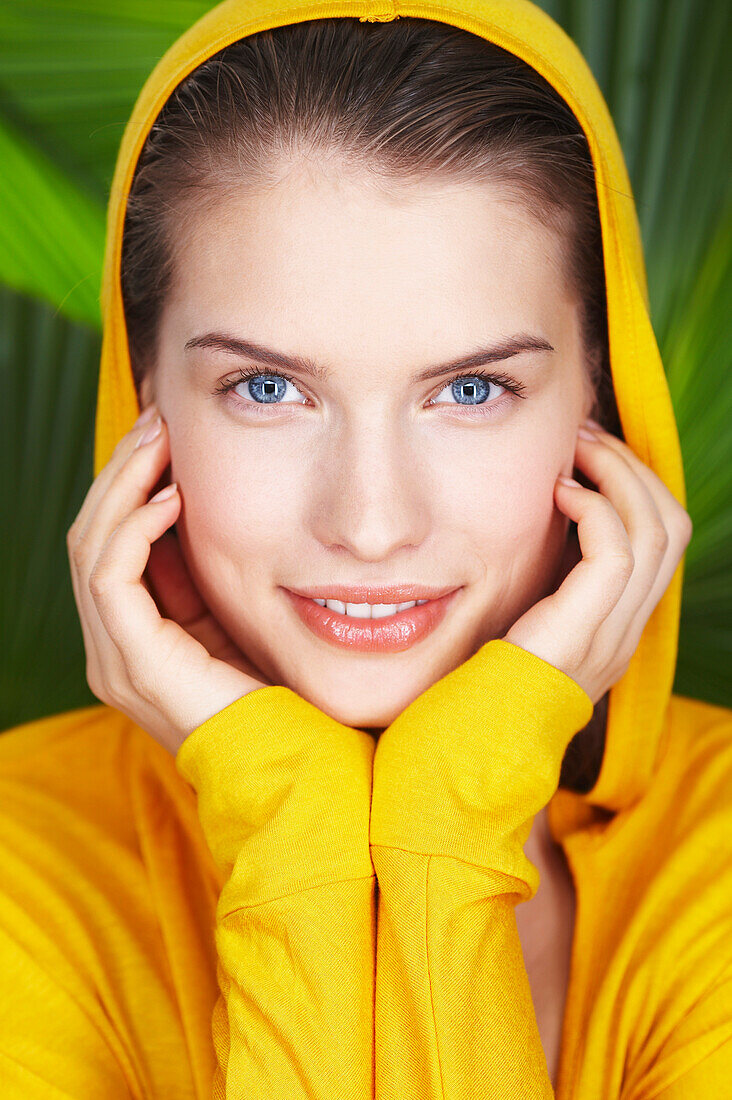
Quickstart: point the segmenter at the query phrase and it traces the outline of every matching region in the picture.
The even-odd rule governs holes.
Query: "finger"
[[[113,530],[131,513],[146,503],[149,495],[169,461],[169,437],[164,420],[157,435],[151,440],[133,448],[126,460],[119,465],[108,481],[106,493],[100,498],[84,532],[79,537],[79,560],[88,562],[88,569],[95,563],[104,544]]]
[[[83,596],[79,579],[79,572],[73,557],[73,543],[67,539],[67,547],[70,569],[69,569],[74,597],[82,632],[86,658],[86,677],[90,687],[97,682],[97,673],[101,666],[100,661],[100,655],[95,636],[89,621],[89,612],[87,604]],[[95,611],[94,616],[98,618]]]
[[[160,433],[153,441],[137,446],[151,425],[147,423],[139,432],[129,434],[126,461],[122,460],[123,448],[117,452],[117,459],[106,466],[107,492],[97,503],[96,508],[91,510],[91,490],[84,507],[89,508],[86,528],[80,534],[74,524],[68,535],[73,586],[83,628],[86,623],[85,639],[95,653],[97,662],[103,666],[109,655],[109,643],[99,617],[99,613],[89,591],[89,575],[109,534],[125,515],[144,502],[146,495],[145,489],[155,482],[154,473],[162,460],[152,467],[146,481],[138,472],[148,464],[151,450],[157,445],[160,453],[160,437],[165,435],[165,427],[162,423]],[[136,476],[141,479],[143,487],[134,492],[130,492],[129,483]],[[128,491],[119,496],[119,478]]]
[[[590,422],[606,445],[620,451],[653,495],[669,536],[669,543],[654,583],[640,610],[641,614],[648,620],[667,589],[692,538],[693,526],[690,515],[665,484],[632,450],[626,443],[594,423]]]
[[[627,530],[620,516],[608,498],[602,494],[579,485],[570,486],[557,481],[555,491],[562,511],[576,522],[581,559],[551,598],[561,620],[568,624],[567,632],[580,620],[584,635],[588,644],[621,599],[633,572],[634,557]]]
[[[676,524],[680,527],[682,535],[691,522],[687,512],[658,475],[639,458],[626,442],[602,428],[594,428],[603,443],[617,452],[625,459],[650,492],[669,532],[673,531]]]
[[[196,641],[170,620],[163,620],[153,599],[141,581],[152,543],[176,520],[181,502],[178,491],[166,499],[150,501],[126,517],[114,530],[104,545],[89,579],[89,588],[101,621],[109,636],[121,654],[128,677],[141,694],[158,667],[166,665],[175,646],[188,642],[188,655],[195,654]],[[167,667],[166,674],[171,681],[175,682],[175,671]]]
[[[131,429],[117,443],[108,461],[93,481],[87,493],[81,508],[74,521],[72,528],[78,537],[82,536],[99,502],[104,496],[112,479],[134,449],[140,439],[150,427],[158,408],[153,404],[147,406]]]
[[[621,453],[653,495],[669,536],[669,544],[651,589],[639,611],[647,621],[668,587],[693,534],[693,525],[689,514],[664,483],[632,450],[624,441],[591,422],[603,442]]]
[[[622,611],[628,616],[623,627],[628,625],[648,596],[656,579],[669,542],[668,534],[652,494],[620,452],[604,444],[599,438],[591,441],[578,437],[575,459],[578,468],[596,484],[601,494],[608,499],[619,515],[628,534],[634,558],[633,572],[622,598]]]

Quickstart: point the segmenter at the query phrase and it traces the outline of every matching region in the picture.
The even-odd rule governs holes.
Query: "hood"
[[[612,379],[625,442],[657,474],[684,507],[686,503],[681,451],[666,378],[650,319],[645,266],[635,205],[621,148],[607,105],[586,61],[564,30],[530,0],[435,0],[413,3],[396,0],[314,0],[304,5],[294,0],[280,0],[274,15],[270,4],[261,0],[224,0],[193,25],[160,60],[143,87],[123,135],[110,194],[102,288],[103,339],[96,419],[95,476],[108,461],[118,440],[130,430],[139,413],[129,358],[120,281],[121,245],[127,197],[139,154],[152,124],[170,93],[195,67],[233,41],[268,28],[319,18],[346,17],[383,22],[409,16],[445,22],[499,45],[530,64],[559,92],[577,117],[588,140],[595,168],[603,242]],[[666,717],[676,666],[683,560],[648,623],[625,675],[610,690],[604,759],[595,787],[583,795],[558,789],[550,806],[550,825],[556,838],[597,817],[597,807],[616,812],[632,805],[647,789],[665,747]]]

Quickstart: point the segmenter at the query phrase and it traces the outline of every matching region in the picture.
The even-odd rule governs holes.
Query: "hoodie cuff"
[[[374,740],[368,733],[339,723],[285,686],[273,685],[256,689],[224,708],[190,733],[175,755],[176,770],[197,791],[199,821],[216,864],[224,879],[229,878],[236,861],[238,883],[250,905],[315,886],[373,874],[368,839]]]
[[[522,849],[536,813],[548,804],[558,786],[562,759],[572,737],[590,721],[594,708],[591,698],[571,677],[535,655],[503,639],[494,639],[416,698],[379,737],[374,760],[370,844],[396,847],[419,853],[449,856],[512,875],[526,871]],[[511,836],[519,843],[505,843]]]

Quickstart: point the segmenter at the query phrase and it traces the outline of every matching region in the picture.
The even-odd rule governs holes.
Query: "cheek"
[[[172,451],[175,475],[179,482],[184,501],[183,520],[188,542],[198,561],[210,571],[215,560],[218,568],[228,560],[237,571],[245,560],[255,567],[257,561],[267,561],[270,554],[291,533],[300,493],[292,474],[301,467],[294,459],[278,454],[276,449],[264,445],[261,438],[256,444],[243,435],[237,437],[235,448],[225,439],[203,441],[190,436]]]
[[[508,433],[502,438],[486,433],[485,447],[473,439],[469,444],[442,450],[433,469],[439,480],[444,508],[443,522],[453,531],[457,525],[487,555],[502,559],[507,555],[526,555],[543,546],[550,528],[557,518],[561,520],[553,498],[555,480],[562,467],[563,455],[554,439]]]

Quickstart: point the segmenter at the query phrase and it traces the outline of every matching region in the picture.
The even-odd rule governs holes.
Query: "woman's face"
[[[145,403],[155,397],[169,428],[172,471],[184,501],[177,528],[184,557],[201,595],[233,640],[270,682],[285,685],[347,725],[382,729],[429,686],[470,657],[485,641],[502,636],[525,610],[552,591],[569,524],[553,502],[556,476],[572,473],[576,428],[592,405],[583,367],[577,306],[568,293],[554,236],[496,185],[394,185],[390,193],[365,178],[310,162],[267,190],[230,195],[208,214],[200,214],[179,244],[176,279],[162,316],[157,367],[141,393]],[[351,650],[315,634],[299,617],[286,590],[364,585],[425,585],[459,590],[436,629],[398,652]],[[512,339],[545,341],[553,350],[531,350],[419,379],[427,370]],[[273,349],[284,358],[275,364],[216,345],[220,337]],[[504,384],[474,377],[479,369],[522,387],[520,397]],[[224,394],[215,391],[250,369],[256,376]],[[305,358],[318,368],[315,376],[283,357]]]

